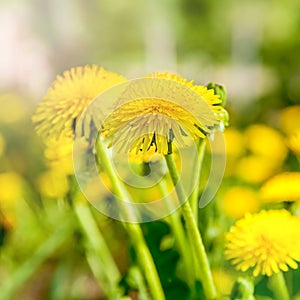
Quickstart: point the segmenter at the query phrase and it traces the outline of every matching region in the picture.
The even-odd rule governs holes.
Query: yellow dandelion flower
[[[293,134],[295,130],[299,130],[300,128],[300,105],[293,105],[295,106],[291,106],[284,109],[280,112],[280,125],[283,131],[288,135]]]
[[[204,86],[194,84],[194,80],[188,81],[186,79],[179,76],[173,73],[166,72],[164,73],[154,72],[147,75],[146,78],[158,78],[170,80],[178,82],[190,88],[195,91],[209,104],[211,108],[214,112],[217,119],[223,122],[225,126],[227,126],[228,118],[228,114],[226,110],[224,109],[222,105],[223,101],[220,96],[220,95],[215,93],[214,87],[208,88]],[[223,95],[225,93],[224,89],[223,91]]]
[[[292,201],[296,201],[300,200],[300,172],[286,172],[277,175],[271,178],[263,184],[260,193],[262,200],[266,202],[275,202]]]
[[[232,187],[226,192],[222,198],[222,204],[225,214],[232,218],[239,218],[243,217],[247,213],[252,213],[258,211],[260,205],[259,200],[256,194],[253,190],[246,187]]]
[[[93,65],[94,66],[77,67],[64,72],[62,76],[58,76],[46,94],[43,101],[39,104],[33,117],[33,121],[36,125],[37,133],[46,139],[50,137],[56,138],[69,136],[70,130],[75,128],[78,119],[95,97],[109,88],[127,80],[125,78],[115,73],[107,71],[104,68]],[[97,113],[89,112],[82,125],[85,135],[89,136],[91,125],[97,124]]]
[[[286,157],[287,153],[287,148],[285,144],[284,138],[281,136],[279,132],[272,128],[268,126],[260,124],[256,124],[249,127],[245,132],[245,137],[249,149],[253,154],[261,156],[269,159],[275,165],[280,165]]]
[[[71,134],[69,137],[61,137],[58,139],[49,139],[46,144],[46,148],[44,154],[46,161],[47,166],[52,169],[58,170],[60,172],[67,174],[72,174],[73,172],[72,151],[72,147],[73,139]]]
[[[271,210],[269,211],[262,211],[256,214],[248,214],[242,219],[237,221],[235,225],[231,227],[230,231],[226,236],[226,243],[225,256],[235,265],[237,270],[245,271],[252,269],[253,276],[264,275],[270,276],[281,271],[286,271],[290,268],[296,269],[300,260],[300,217],[292,216],[287,210]]]
[[[68,174],[74,174],[73,161],[73,156],[72,158],[73,150],[73,141],[72,134],[71,130],[67,137],[61,137],[57,139],[52,138],[46,141],[46,147],[44,152],[44,156],[46,160],[46,164],[50,169],[55,170],[61,173]],[[81,144],[82,149],[87,149],[88,145],[86,140],[82,139]]]
[[[291,151],[295,153],[295,154],[300,156],[300,129],[299,129],[294,132],[294,133],[289,136],[287,142],[288,146],[291,150]]]
[[[105,138],[114,137],[114,146],[117,151],[138,153],[139,151],[143,153],[154,150],[155,153],[164,154],[173,153],[172,144],[174,140],[182,147],[190,144],[191,140],[186,137],[190,135],[195,140],[199,138],[203,138],[215,128],[220,125],[220,121],[226,118],[225,111],[221,105],[221,101],[219,96],[214,94],[214,90],[209,90],[205,87],[193,85],[193,82],[189,82],[185,79],[173,74],[167,73],[154,73],[147,76],[143,82],[140,81],[140,86],[133,88],[129,88],[122,96],[115,109],[103,123],[103,129],[102,133]],[[145,97],[144,91],[149,92],[149,97]],[[204,99],[203,103],[199,103],[199,98]],[[156,81],[150,79],[163,79]],[[181,103],[174,99],[180,99]]]

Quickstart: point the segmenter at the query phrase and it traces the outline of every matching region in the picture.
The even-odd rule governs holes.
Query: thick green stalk
[[[141,228],[139,224],[129,223],[123,223],[128,232],[130,238],[137,253],[138,258],[139,262],[142,267],[144,273],[150,289],[150,292],[154,300],[164,300],[165,298],[164,294],[158,274],[153,259],[145,241]],[[118,177],[115,173],[111,162],[107,154],[105,147],[98,137],[96,144],[96,151],[98,159],[101,160],[101,165],[110,179],[113,189],[115,194],[122,199],[127,199],[127,201],[131,201],[130,197],[126,189],[123,184],[119,181]],[[127,211],[128,214],[132,214],[133,212]]]
[[[285,281],[284,277],[281,271],[280,273],[274,274],[270,277],[269,278],[269,286],[271,290],[272,290],[276,300],[290,300],[290,298]]]
[[[211,272],[208,259],[205,250],[201,236],[195,220],[194,215],[189,202],[186,197],[185,192],[182,186],[179,181],[179,175],[172,155],[166,155],[165,157],[168,168],[180,202],[183,203],[181,208],[183,216],[185,220],[188,234],[192,243],[192,247],[194,247],[198,263],[201,270],[201,276],[203,288],[207,299],[216,299],[216,291]]]
[[[121,278],[121,275],[118,269],[107,245],[104,238],[101,233],[96,223],[88,205],[88,204],[77,201],[74,204],[75,212],[77,216],[85,236],[86,244],[86,252],[87,260],[93,273],[106,295],[110,299],[120,299],[121,295],[117,287],[119,282]]]
[[[197,160],[195,164],[195,166],[192,172],[193,176],[192,182],[194,187],[194,188],[190,196],[189,195],[189,200],[193,211],[196,223],[197,225],[198,223],[198,213],[199,207],[198,203],[199,189],[199,184],[201,171],[204,155],[206,144],[206,140],[204,139],[199,139],[198,146],[198,151]]]

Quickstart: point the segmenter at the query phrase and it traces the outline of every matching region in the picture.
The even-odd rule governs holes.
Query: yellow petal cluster
[[[33,121],[36,125],[36,132],[46,140],[52,138],[69,137],[70,130],[74,130],[76,123],[81,115],[94,98],[106,90],[126,80],[125,78],[113,72],[107,71],[103,68],[95,65],[92,66],[76,67],[64,72],[62,76],[58,76],[51,86],[44,98],[44,100],[39,104],[33,117]],[[88,137],[90,131],[90,127],[97,123],[97,115],[88,115],[83,125],[83,130]]]
[[[300,217],[292,216],[287,210],[273,210],[265,211],[265,210],[255,214],[248,214],[242,219],[238,220],[234,226],[232,226],[226,236],[226,240],[225,257],[235,265],[236,269],[244,272],[251,269],[254,276],[263,275],[270,276],[281,271],[288,271],[289,268],[296,269],[300,260]]]
[[[167,154],[173,152],[172,145],[174,139],[179,147],[183,147],[190,144],[186,137],[190,136],[195,140],[199,138],[204,138],[208,133],[212,132],[212,128],[218,126],[219,122],[223,117],[220,97],[214,94],[214,91],[201,86],[197,86],[183,78],[171,73],[154,73],[145,77],[148,78],[167,79],[166,84],[159,87],[162,92],[162,97],[149,97],[143,98],[139,97],[140,91],[135,89],[126,96],[130,101],[124,101],[118,104],[116,108],[110,116],[104,121],[102,135],[107,138],[114,137],[114,146],[117,151],[132,152],[136,154],[140,151],[143,153],[150,151],[160,154]],[[210,111],[211,115],[203,116],[203,123],[195,115],[201,113],[196,109],[192,109],[200,104],[194,95],[199,95],[202,99],[206,101],[207,106],[203,107],[203,110]],[[174,93],[183,93],[183,89],[185,92],[182,99],[187,106],[182,105],[168,99],[174,97]],[[168,83],[174,81],[182,85],[182,90],[178,89],[174,90],[174,86]],[[141,89],[146,88],[141,85]],[[185,109],[188,105],[189,110]]]

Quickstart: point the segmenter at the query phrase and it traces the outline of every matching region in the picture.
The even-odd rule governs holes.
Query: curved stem
[[[193,176],[193,184],[194,188],[190,196],[189,197],[190,204],[192,208],[194,215],[196,223],[197,225],[198,223],[198,214],[199,206],[198,202],[199,188],[199,184],[203,159],[206,145],[206,140],[204,139],[199,139],[198,146],[198,152],[197,159],[195,163],[195,166],[192,172]]]
[[[183,216],[185,220],[188,234],[196,253],[196,257],[200,267],[201,271],[201,275],[202,283],[205,294],[208,299],[216,299],[216,289],[213,281],[208,259],[205,250],[202,239],[195,220],[189,201],[188,202],[183,188],[179,181],[179,175],[172,155],[166,155],[165,157],[168,168],[180,202],[183,203],[181,208]]]
[[[165,298],[164,294],[158,274],[152,257],[148,247],[144,239],[143,233],[139,224],[129,223],[124,223],[125,228],[126,228],[130,238],[137,253],[138,258],[139,262],[142,267],[144,273],[150,289],[150,291],[154,300],[164,300]],[[123,199],[131,199],[126,189],[123,185],[118,179],[117,175],[115,174],[114,169],[103,144],[99,137],[96,142],[96,150],[97,156],[100,161],[103,168],[110,179],[113,189],[116,195]],[[128,214],[133,214],[129,210]]]

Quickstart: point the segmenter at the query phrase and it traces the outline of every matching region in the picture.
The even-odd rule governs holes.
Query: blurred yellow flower
[[[71,130],[67,137],[61,137],[58,139],[51,138],[46,141],[46,147],[44,152],[44,156],[46,160],[46,164],[49,168],[58,172],[62,174],[74,174],[73,161],[73,141],[72,134]],[[83,138],[81,139],[77,138],[77,147],[81,146],[83,150],[88,148],[88,142]]]
[[[265,180],[274,174],[275,171],[281,166],[287,155],[288,151],[285,140],[278,131],[268,126],[260,124],[256,124],[247,128],[243,134],[234,129],[227,129],[225,133],[228,163],[226,169],[226,176],[236,176],[247,182],[254,183],[259,183]],[[247,151],[249,152],[245,155],[244,155]]]
[[[23,192],[24,182],[22,178],[19,174],[12,172],[8,172],[4,173],[0,173],[0,207],[5,209],[13,207],[15,205],[15,201],[19,199],[22,195]]]
[[[287,154],[287,148],[284,139],[279,132],[272,128],[265,125],[257,124],[255,125],[249,126],[245,132],[245,138],[247,142],[247,145],[249,149],[253,154],[261,156],[266,158],[270,160],[273,164],[278,166],[282,163],[285,158]]]
[[[40,175],[38,179],[38,186],[40,191],[43,196],[53,198],[57,198],[65,196],[69,189],[69,186],[67,178],[65,174],[58,172],[55,170],[49,170]]]
[[[165,86],[159,86],[159,90],[162,93],[161,98],[152,97],[142,98],[137,90],[133,89],[129,91],[132,101],[122,103],[121,101],[116,108],[103,124],[104,129],[102,133],[104,137],[115,137],[115,146],[117,150],[127,153],[131,151],[136,154],[140,151],[144,153],[154,149],[154,152],[161,154],[167,154],[173,152],[172,146],[175,139],[182,148],[187,145],[187,141],[184,137],[188,136],[186,129],[194,140],[205,137],[213,128],[218,126],[220,121],[223,117],[222,113],[224,109],[220,106],[221,101],[219,96],[214,94],[214,91],[201,86],[196,86],[182,78],[176,75],[168,73],[154,73],[147,76],[152,78],[167,79]],[[185,93],[183,100],[187,103],[190,108],[189,111],[179,104],[168,100],[169,94],[179,93],[178,90],[174,91],[174,87],[168,85],[170,81],[180,82],[184,88],[188,87],[192,93]],[[194,96],[194,91],[206,101],[208,107],[203,107],[205,124],[200,122],[191,111],[196,114],[200,114],[195,107],[200,104]],[[141,85],[141,89],[146,88]]]
[[[92,100],[105,90],[126,80],[125,78],[115,73],[107,71],[104,68],[93,65],[94,66],[77,67],[63,73],[63,76],[58,76],[46,94],[43,101],[39,104],[33,117],[33,121],[36,125],[37,133],[46,139],[49,137],[58,139],[60,137],[69,138],[70,130],[74,128],[78,119]],[[83,128],[85,136],[89,136],[90,128],[93,123],[97,124],[97,115],[89,115],[84,121]]]
[[[288,137],[287,142],[288,146],[291,150],[291,151],[295,153],[295,154],[300,156],[300,129],[296,130],[295,131],[295,132]]]
[[[46,144],[46,148],[44,154],[44,155],[46,159],[46,164],[52,169],[58,170],[60,172],[68,174],[72,174],[74,172],[73,167],[72,154],[73,140],[71,135],[68,139],[67,137],[62,137],[58,139],[50,139]]]
[[[17,173],[13,172],[6,172],[4,173],[0,173],[0,209],[1,213],[0,217],[0,221],[3,226],[8,229],[12,228],[16,226],[17,219],[16,214],[16,210],[18,207],[23,196],[24,182],[23,178]]]
[[[281,111],[280,116],[280,124],[283,131],[288,135],[293,134],[295,131],[300,129],[300,105],[296,105],[285,108]]]
[[[245,272],[251,268],[254,276],[263,275],[270,276],[281,271],[288,271],[289,267],[295,269],[298,267],[297,261],[300,261],[300,217],[292,216],[287,210],[271,210],[269,211],[262,211],[256,214],[248,214],[242,219],[237,221],[235,225],[231,227],[230,231],[226,236],[226,244],[225,255],[227,259],[231,260],[238,270]]]
[[[276,175],[264,183],[261,189],[260,194],[263,201],[268,202],[276,202],[291,201],[295,201],[300,200],[300,172],[287,172]]]
[[[21,119],[25,117],[26,113],[25,105],[25,101],[17,95],[9,93],[5,93],[7,94],[1,94],[0,97],[1,108],[0,113],[0,122],[7,123],[12,123],[20,121]]]
[[[4,153],[6,145],[5,140],[2,134],[0,132],[0,155],[1,157],[3,153]]]
[[[235,172],[234,172],[236,176],[247,182],[254,183],[260,183],[268,178],[272,175],[273,175],[277,167],[278,166],[274,166],[274,162],[267,158],[259,156],[251,155],[250,155],[240,159],[237,163],[235,167]]]
[[[246,187],[232,187],[223,195],[222,202],[223,209],[226,215],[232,218],[239,218],[244,216],[247,212],[252,213],[258,211],[260,205],[258,197],[254,191]]]
[[[245,140],[243,134],[235,128],[230,127],[229,126],[224,133],[225,138],[226,142],[226,152],[228,157],[239,157],[243,154],[245,153]]]

